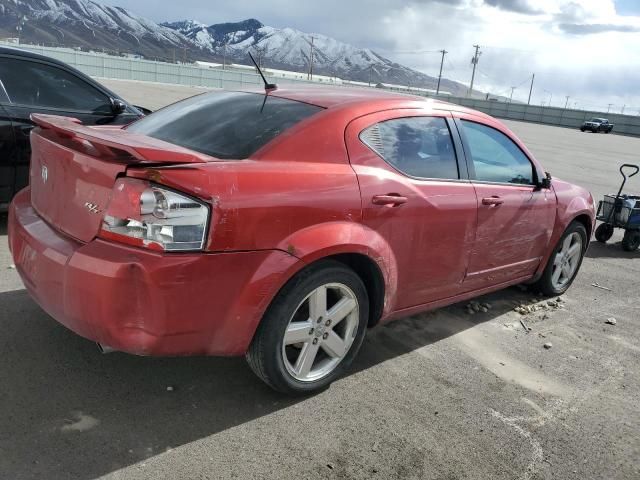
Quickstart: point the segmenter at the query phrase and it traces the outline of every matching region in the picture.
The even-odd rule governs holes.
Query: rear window
[[[130,125],[128,131],[149,136],[222,159],[245,159],[283,132],[301,121],[322,110],[321,107],[286,99],[258,94],[239,92],[223,92],[195,96],[162,109]]]

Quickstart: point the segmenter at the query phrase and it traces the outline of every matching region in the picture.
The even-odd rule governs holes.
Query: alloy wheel
[[[359,318],[359,306],[356,296],[350,288],[340,283],[330,283],[321,286],[312,291],[298,306],[290,319],[284,334],[282,348],[282,357],[288,373],[298,381],[307,382],[316,381],[329,375],[340,363],[348,353],[357,333]]]
[[[564,288],[573,278],[579,266],[583,248],[583,241],[581,235],[577,232],[573,232],[564,239],[561,249],[555,254],[551,279],[552,284],[555,289],[560,290]]]

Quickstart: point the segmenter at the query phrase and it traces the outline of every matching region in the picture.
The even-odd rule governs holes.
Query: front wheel
[[[561,295],[570,287],[578,272],[582,262],[588,241],[586,229],[581,223],[573,221],[568,227],[558,242],[551,255],[541,277],[536,283],[534,287],[545,295],[550,296]]]
[[[289,394],[307,394],[323,389],[345,372],[357,354],[364,338],[369,316],[367,291],[361,279],[356,273],[339,262],[324,261],[299,273],[283,287],[264,316],[246,355],[250,367],[263,381],[276,390]]]
[[[623,250],[630,252],[637,250],[640,246],[640,230],[626,230],[622,242],[622,246]]]
[[[581,132],[585,132],[585,128],[580,128]]]

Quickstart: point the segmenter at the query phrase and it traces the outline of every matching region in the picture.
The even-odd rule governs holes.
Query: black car
[[[584,132],[588,130],[594,133],[602,132],[609,133],[612,131],[614,124],[610,123],[607,119],[603,118],[593,118],[583,123],[580,128],[581,131]]]
[[[149,111],[128,104],[121,98],[91,78],[72,67],[55,59],[22,50],[4,47],[0,47],[0,211],[5,210],[15,193],[28,184],[30,151],[29,132],[34,126],[30,119],[31,113],[44,113],[69,116],[77,118],[85,124],[108,124],[117,125],[126,124],[138,118]]]

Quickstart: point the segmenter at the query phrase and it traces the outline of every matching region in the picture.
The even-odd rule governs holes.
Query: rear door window
[[[440,117],[408,117],[394,119],[378,123],[364,130],[360,136],[361,140],[377,153],[391,166],[410,177],[442,179],[459,179],[459,172],[453,142],[446,120]]]
[[[195,96],[162,109],[130,125],[127,130],[146,135],[222,159],[242,159],[247,158],[276,137],[299,122],[322,110],[321,107],[300,102],[261,94],[238,92],[222,92]]]
[[[469,147],[475,173],[475,177],[477,180],[495,183],[508,183],[530,185],[534,184],[532,163],[517,145],[503,133],[491,127],[470,121],[462,120],[463,130]]]
[[[0,79],[2,86],[9,98],[10,104],[59,110],[109,114],[111,110],[109,97],[80,78],[61,68],[37,62],[7,58],[2,58],[0,62]]]

